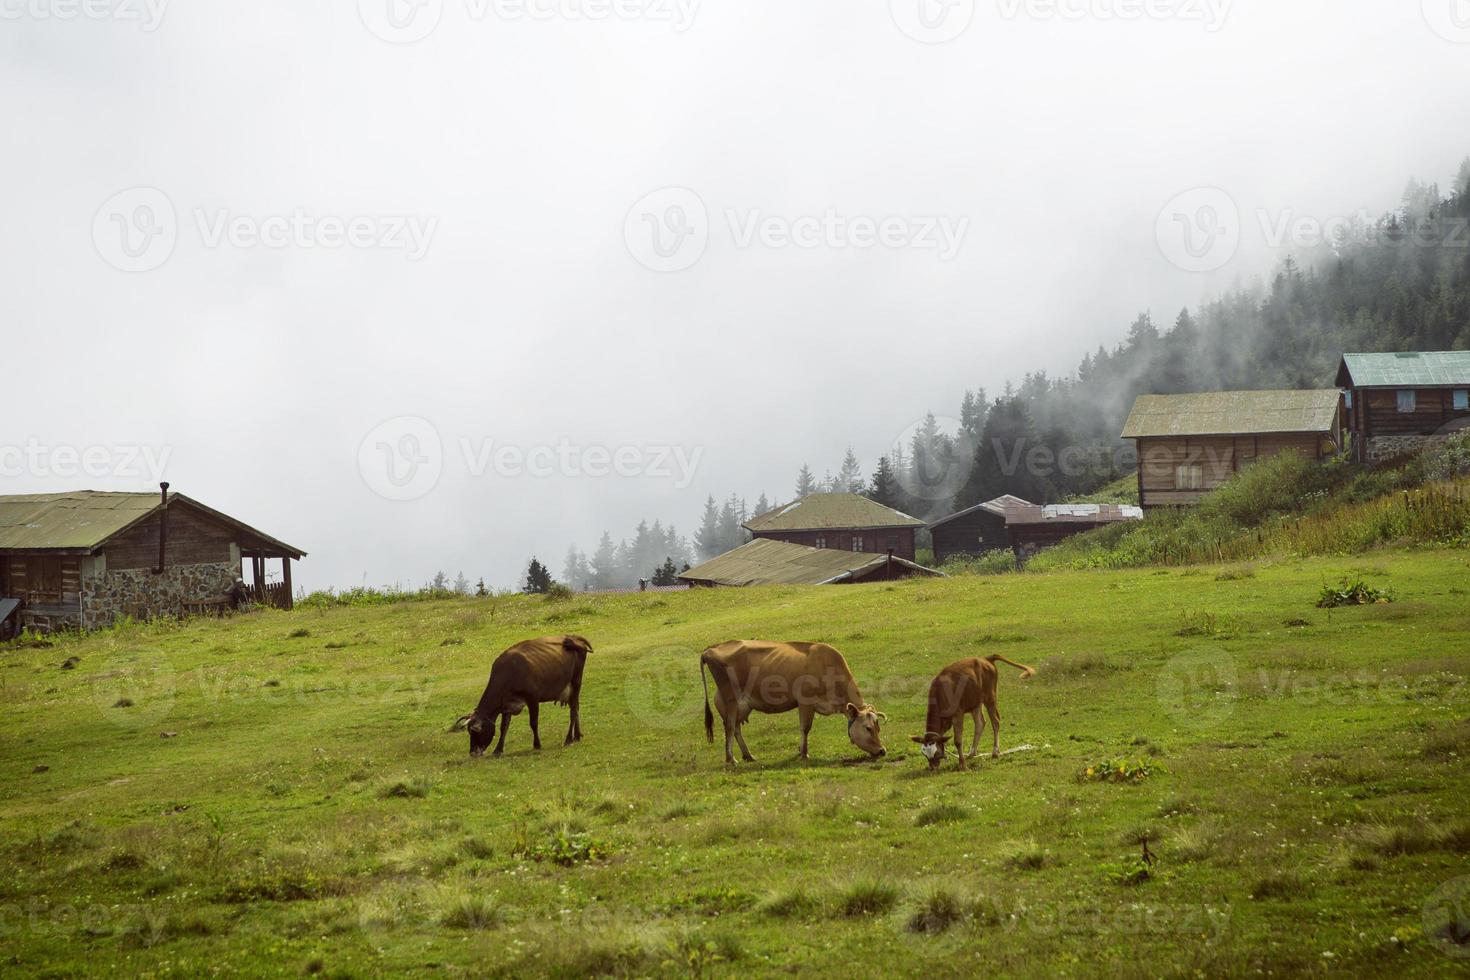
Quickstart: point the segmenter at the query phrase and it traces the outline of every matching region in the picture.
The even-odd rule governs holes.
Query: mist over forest
[[[700,524],[689,537],[662,520],[645,521],[619,541],[608,531],[592,547],[569,546],[558,579],[574,590],[636,587],[641,580],[667,585],[669,564],[678,569],[722,553],[750,539],[740,525],[749,518],[817,490],[856,492],[928,521],[1007,493],[1041,504],[1086,494],[1132,471],[1131,449],[1118,437],[1136,396],[1202,391],[1332,387],[1339,358],[1344,351],[1470,350],[1470,161],[1466,159],[1449,191],[1411,179],[1398,206],[1376,220],[1344,222],[1324,243],[1283,259],[1266,280],[1240,287],[1164,318],[1149,309],[1139,313],[1115,345],[1087,353],[1070,376],[1029,371],[999,392],[967,390],[952,417],[959,425],[946,427],[934,412],[891,452],[865,465],[849,447],[841,458],[819,462],[820,477],[809,462],[794,460],[792,486],[706,499]]]

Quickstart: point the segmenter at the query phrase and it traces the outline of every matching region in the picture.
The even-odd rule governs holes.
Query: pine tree
[[[548,569],[533,556],[528,566],[523,592],[527,594],[538,594],[543,595],[549,593],[553,582]]]
[[[656,586],[674,586],[679,584],[679,572],[672,557],[668,557],[660,567],[654,571],[651,583]]]
[[[453,584],[453,591],[460,595],[468,595],[470,591],[470,586],[468,581],[463,572],[459,571]]]
[[[694,545],[699,557],[705,560],[715,557],[723,553],[720,525],[720,511],[712,495],[707,498],[700,528],[695,534]]]
[[[563,581],[567,586],[575,591],[583,591],[588,587],[593,577],[592,570],[585,555],[574,545],[569,547],[567,554],[564,560],[563,575]]]
[[[759,497],[753,515],[757,516],[763,515],[771,511],[772,506],[764,492],[762,492]]]
[[[490,594],[485,584],[483,577],[478,580],[475,591],[476,597],[484,598],[489,596]]]
[[[449,585],[447,577],[444,572],[441,570],[436,573],[429,586],[429,591],[436,593],[441,593],[449,591]]]
[[[618,572],[615,549],[610,534],[604,531],[592,559],[592,587],[600,590],[614,588],[618,580]]]
[[[885,506],[901,510],[900,490],[889,457],[881,456],[866,495],[874,501]]]
[[[817,485],[810,468],[807,464],[803,464],[799,474],[796,489],[796,499],[800,499],[817,492]]]
[[[836,479],[836,487],[840,492],[861,493],[865,488],[861,465],[852,447],[848,447],[840,470]]]

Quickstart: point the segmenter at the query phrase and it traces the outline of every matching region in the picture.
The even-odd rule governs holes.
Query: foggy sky
[[[866,467],[927,410],[953,415],[966,387],[999,388],[1033,368],[1066,373],[1097,343],[1116,344],[1140,309],[1168,324],[1181,307],[1266,272],[1286,252],[1267,243],[1258,214],[1326,219],[1393,207],[1410,176],[1447,183],[1470,148],[1461,123],[1470,72],[1470,13],[1437,0],[1132,0],[1164,16],[1125,17],[1131,0],[980,0],[968,29],[942,45],[913,39],[915,0],[626,0],[600,20],[570,0],[444,1],[436,28],[414,44],[384,41],[383,0],[224,4],[83,0],[0,0],[0,267],[1,463],[29,445],[29,460],[0,476],[5,492],[154,488],[151,470],[123,464],[132,446],[164,454],[173,487],[308,550],[298,585],[421,584],[439,568],[510,587],[534,552],[558,572],[566,547],[658,517],[692,533],[706,494],[788,497],[800,464],[835,471],[850,443]],[[510,475],[472,474],[462,444],[520,447],[676,447],[699,463],[687,488],[667,476]],[[1240,210],[1239,251],[1203,274],[1173,265],[1156,237],[1161,208],[1200,187],[1222,189]],[[385,500],[362,443],[382,423],[404,417],[428,420],[443,442],[438,483],[409,501]],[[659,273],[639,262],[637,203],[666,187],[692,190],[708,212],[705,249],[687,269]],[[809,247],[773,245],[787,220],[831,214],[850,222],[964,225],[956,255],[915,247],[835,247],[823,228]],[[127,272],[113,245],[148,196],[116,197],[136,187],[167,199],[173,248],[156,268]],[[98,447],[115,462],[99,474],[58,475],[57,462]],[[752,215],[778,218],[776,237],[740,238]],[[356,218],[362,244],[337,244]]]

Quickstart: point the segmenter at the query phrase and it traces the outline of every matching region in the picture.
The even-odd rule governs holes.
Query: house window
[[[1176,490],[1199,490],[1203,488],[1203,470],[1201,464],[1185,464],[1176,468]]]
[[[1453,407],[1455,411],[1470,411],[1470,390],[1456,390],[1453,394]]]
[[[1397,392],[1397,412],[1405,414],[1411,414],[1416,412],[1417,408],[1417,392],[1413,390],[1401,390]]]
[[[827,545],[827,539],[821,535],[815,538],[815,547],[819,549],[826,549]]]
[[[31,556],[26,559],[26,566],[28,574],[28,592],[34,595],[60,597],[62,593],[61,559],[57,557],[47,557]]]
[[[863,536],[853,536],[851,540],[852,550],[854,552],[863,552]]]
[[[1347,390],[1344,392],[1345,406],[1350,411],[1353,407],[1353,396],[1354,394],[1352,390]]]

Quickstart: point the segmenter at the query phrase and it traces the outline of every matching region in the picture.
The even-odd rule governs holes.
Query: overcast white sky
[[[1470,149],[1462,124],[1470,80],[1470,2],[1456,0],[893,0],[350,0],[219,4],[128,0],[0,0],[0,331],[0,460],[5,490],[148,489],[156,477],[129,447],[167,454],[165,476],[176,488],[309,550],[300,585],[420,584],[440,568],[510,587],[533,552],[559,571],[565,547],[660,516],[691,532],[706,493],[787,496],[800,463],[835,469],[850,442],[866,466],[926,410],[952,414],[966,386],[998,387],[1036,367],[1064,373],[1099,342],[1115,343],[1140,308],[1168,322],[1181,306],[1266,270],[1276,258],[1258,216],[1326,219],[1392,207],[1410,176],[1447,182]],[[697,465],[688,481],[656,452],[622,464],[653,474],[589,476],[599,457],[560,451],[549,476],[512,475],[514,459],[464,455],[463,442],[521,447],[676,447]],[[1178,207],[1229,246],[1184,253],[1167,235]],[[67,473],[68,451],[91,452],[96,472]]]

